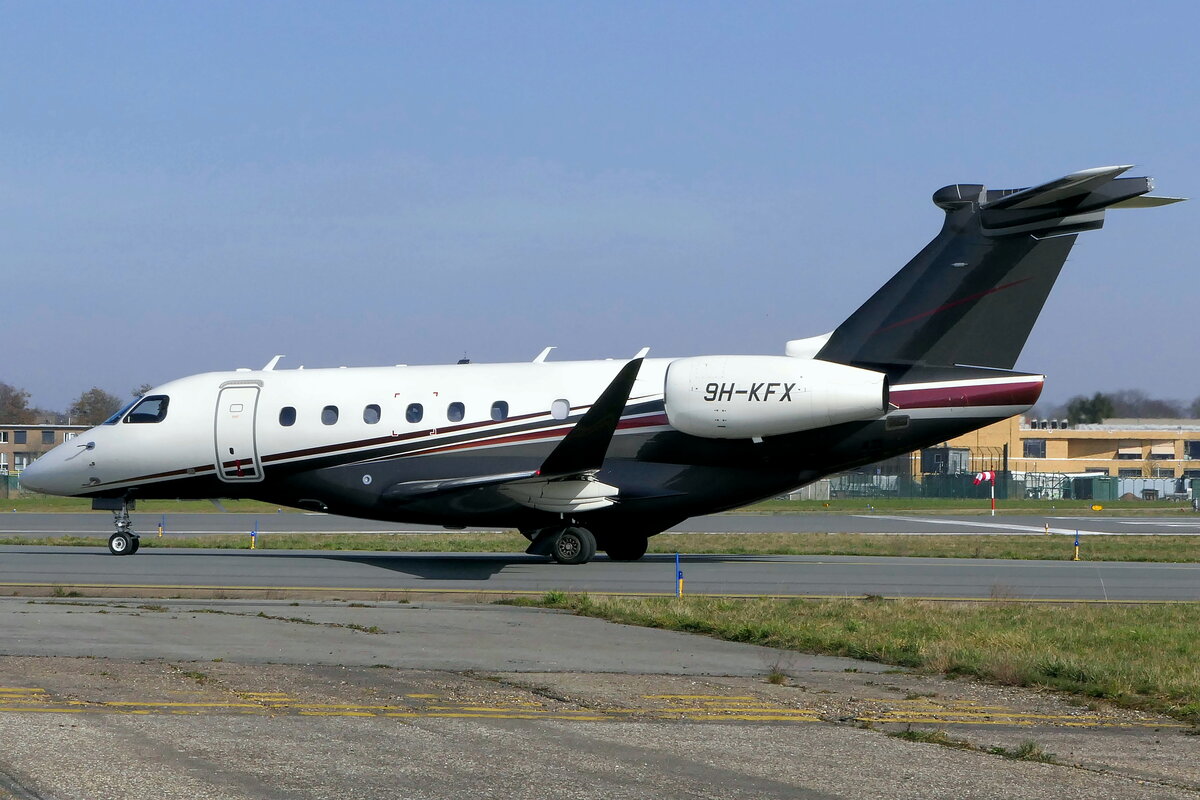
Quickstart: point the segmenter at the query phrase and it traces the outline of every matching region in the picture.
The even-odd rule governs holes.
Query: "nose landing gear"
[[[115,531],[108,539],[108,548],[112,555],[132,555],[138,551],[140,544],[140,538],[132,529],[128,503],[123,501],[119,510],[113,510]]]

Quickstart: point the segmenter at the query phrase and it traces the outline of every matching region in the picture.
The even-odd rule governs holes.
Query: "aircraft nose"
[[[42,456],[24,468],[20,474],[20,482],[23,488],[37,492],[46,493],[45,482],[49,471],[45,465],[46,457]]]
[[[25,467],[20,474],[20,483],[24,489],[42,493],[60,495],[69,494],[70,484],[69,468],[64,460],[64,453],[56,448]]]

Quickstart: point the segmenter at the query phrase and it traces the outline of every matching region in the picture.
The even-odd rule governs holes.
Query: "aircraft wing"
[[[404,504],[434,500],[467,491],[494,488],[504,497],[531,508],[556,513],[568,513],[594,510],[614,504],[619,490],[596,479],[639,372],[643,359],[639,356],[626,363],[589,409],[550,453],[538,469],[529,471],[398,483],[385,490],[382,497],[387,501]]]

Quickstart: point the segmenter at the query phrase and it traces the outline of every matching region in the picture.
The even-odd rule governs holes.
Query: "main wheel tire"
[[[131,547],[128,554],[132,555],[137,553],[140,547],[140,537],[136,536],[132,536],[132,542]]]
[[[127,534],[123,533],[113,533],[108,540],[108,548],[111,554],[119,556],[131,554],[133,546],[133,538]]]
[[[621,539],[611,539],[605,543],[604,550],[610,559],[616,561],[635,561],[640,559],[645,555],[648,545],[648,538],[639,536],[633,536]]]
[[[566,565],[574,565],[587,563],[596,553],[596,544],[594,536],[587,529],[573,526],[565,528],[556,536],[551,549],[550,555],[556,562]]]

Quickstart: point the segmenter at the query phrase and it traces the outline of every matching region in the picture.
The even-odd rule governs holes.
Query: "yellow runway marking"
[[[43,687],[0,688],[0,713],[89,713],[137,715],[167,714],[178,715],[230,714],[264,716],[418,719],[427,718],[462,719],[592,721],[627,720],[638,717],[662,721],[682,721],[702,723],[745,722],[815,723],[822,721],[816,710],[777,705],[750,695],[660,694],[640,696],[646,704],[604,709],[548,707],[534,700],[491,704],[458,703],[437,694],[414,693],[405,695],[406,703],[376,704],[332,703],[308,703],[284,693],[238,692],[243,702],[195,702],[116,700],[53,700]],[[1102,714],[1053,714],[1023,713],[1009,707],[951,700],[939,701],[929,699],[901,700],[877,698],[864,700],[880,709],[857,716],[855,721],[882,724],[899,724],[997,726],[1050,726],[1080,728],[1189,728],[1183,723],[1116,719]]]
[[[737,700],[754,701],[758,699],[752,696],[733,696],[711,695],[668,694],[667,694],[653,694],[649,695],[641,695],[645,699],[677,699],[700,700],[717,700],[725,702]]]

